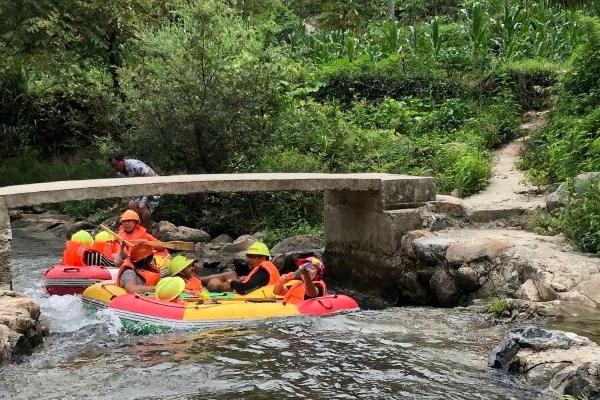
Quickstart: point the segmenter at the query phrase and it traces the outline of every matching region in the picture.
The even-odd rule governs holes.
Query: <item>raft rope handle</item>
[[[331,303],[327,304],[327,305],[322,302],[322,299],[319,299],[318,301],[325,309],[329,310],[333,307]]]

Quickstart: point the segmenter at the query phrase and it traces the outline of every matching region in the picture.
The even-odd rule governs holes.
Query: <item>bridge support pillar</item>
[[[382,180],[382,188],[378,191],[360,191],[330,190],[325,192],[325,261],[328,268],[327,275],[339,284],[366,292],[393,302],[398,298],[398,275],[400,270],[401,238],[408,231],[418,229],[422,226],[422,219],[417,207],[435,198],[435,184],[432,178],[414,178]]]
[[[0,198],[0,289],[9,289],[12,283],[11,264],[11,248],[12,234],[10,222],[10,217],[4,199]]]

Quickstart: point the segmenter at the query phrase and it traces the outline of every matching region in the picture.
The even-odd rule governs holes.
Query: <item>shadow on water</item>
[[[73,399],[77,398],[120,399],[268,399],[272,398],[353,399],[530,399],[538,397],[538,391],[502,373],[488,369],[486,365],[490,349],[505,336],[509,326],[496,326],[480,315],[467,309],[397,308],[375,311],[365,311],[324,318],[277,319],[250,323],[235,327],[140,337],[119,332],[119,324],[110,313],[104,312],[96,316],[85,316],[78,297],[43,297],[40,277],[47,265],[57,260],[62,243],[55,245],[16,236],[14,257],[15,286],[40,300],[43,314],[49,320],[52,333],[34,355],[11,365],[0,366],[0,399]]]

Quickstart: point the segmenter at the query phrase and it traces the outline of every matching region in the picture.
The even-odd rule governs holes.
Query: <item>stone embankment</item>
[[[10,360],[18,355],[31,353],[34,347],[42,343],[43,338],[48,332],[47,326],[39,321],[40,311],[40,307],[37,302],[17,292],[6,290],[0,290],[0,362]]]

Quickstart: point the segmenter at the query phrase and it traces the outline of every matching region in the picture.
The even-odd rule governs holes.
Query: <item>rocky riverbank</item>
[[[0,362],[10,360],[16,356],[23,354],[30,354],[34,347],[42,343],[44,336],[48,334],[48,329],[46,325],[39,321],[40,313],[40,308],[39,303],[18,292],[6,290],[0,290]]]

